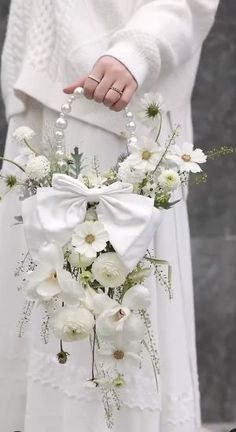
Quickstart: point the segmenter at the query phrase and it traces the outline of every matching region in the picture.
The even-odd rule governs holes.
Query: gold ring
[[[115,91],[120,94],[121,97],[123,95],[123,91],[120,90],[113,86],[109,88]]]
[[[93,80],[98,83],[102,82],[101,81],[101,80],[97,78],[92,75],[90,75],[87,77]]]

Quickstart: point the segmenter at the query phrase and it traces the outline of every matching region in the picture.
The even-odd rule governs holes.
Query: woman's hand
[[[110,56],[103,56],[96,62],[90,74],[64,89],[64,92],[68,94],[73,93],[74,89],[79,86],[83,87],[85,96],[89,99],[94,99],[97,103],[102,103],[106,106],[115,111],[120,111],[128,105],[137,89],[138,85],[133,76],[125,66],[115,58]],[[93,79],[88,77],[90,75],[101,82],[97,82]],[[111,88],[111,86],[123,93],[121,94],[117,91]]]

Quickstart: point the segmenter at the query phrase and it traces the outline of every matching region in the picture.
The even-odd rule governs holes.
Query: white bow
[[[87,207],[87,203],[98,202],[96,211],[99,219],[103,224],[109,235],[109,240],[123,263],[128,270],[132,270],[143,257],[160,222],[161,216],[161,211],[155,208],[153,199],[133,193],[133,186],[126,183],[116,182],[108,186],[97,187],[89,189],[80,181],[63,174],[54,174],[51,188],[46,187],[38,189],[37,194],[22,202],[22,212],[26,237],[31,254],[35,255],[44,242],[55,241],[61,245],[65,245],[69,241],[76,226],[84,221]]]

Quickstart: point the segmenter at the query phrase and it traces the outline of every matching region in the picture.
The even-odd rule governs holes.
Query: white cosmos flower
[[[175,171],[171,169],[167,169],[162,171],[158,178],[158,182],[162,189],[163,189],[168,192],[176,189],[180,186],[181,182],[179,174]]]
[[[140,317],[134,314],[129,308],[119,304],[117,306],[110,309],[105,310],[98,316],[97,321],[97,333],[103,338],[108,340],[112,339],[122,333],[122,337],[130,341],[135,340],[143,340],[145,333],[145,327],[143,322]]]
[[[85,222],[77,226],[72,237],[72,244],[75,248],[76,251],[89,258],[95,258],[98,251],[99,252],[106,248],[106,244],[109,239],[108,233],[105,231],[104,226],[101,222],[97,221],[93,222],[89,221],[85,221]]]
[[[26,283],[24,290],[26,297],[32,300],[49,301],[54,297],[60,294],[65,302],[68,304],[77,304],[84,298],[85,294],[83,288],[79,285],[77,281],[73,279],[70,273],[63,268],[64,264],[64,257],[61,248],[54,243],[48,243],[41,248],[38,254],[36,268],[32,271],[27,273],[26,278]]]
[[[45,156],[41,155],[32,158],[29,160],[25,168],[25,171],[28,177],[33,180],[38,181],[42,180],[44,178],[49,175],[50,171],[50,162]]]
[[[118,175],[118,177],[121,181],[129,183],[135,185],[133,184],[138,184],[143,180],[145,176],[145,172],[141,169],[137,169],[133,167],[128,159],[126,159],[121,163],[119,164]]]
[[[199,165],[206,162],[207,157],[202,150],[198,148],[194,150],[194,147],[192,143],[185,142],[182,146],[182,148],[176,145],[173,148],[170,154],[166,155],[168,159],[174,162],[178,165],[180,172],[191,172],[195,173],[203,171]]]
[[[111,369],[109,368],[120,370],[124,370],[124,369],[128,371],[134,367],[138,367],[141,362],[141,346],[139,342],[133,341],[132,342],[123,340],[118,340],[105,345],[98,350],[98,359],[106,368]]]
[[[151,93],[145,93],[139,104],[140,106],[140,110],[138,113],[138,115],[142,122],[148,125],[149,126],[154,126],[158,125],[158,122],[160,118],[159,114],[164,111],[164,104],[163,97],[162,95],[158,93],[154,93],[150,92]]]
[[[36,135],[34,131],[30,128],[26,126],[22,126],[20,127],[19,127],[14,131],[13,136],[19,144],[23,143],[25,141],[23,140],[30,141],[31,141],[34,136]]]
[[[50,322],[50,326],[56,338],[60,339],[66,342],[71,342],[86,338],[91,332],[93,328],[95,323],[93,315],[86,308],[80,307],[67,307],[69,306],[63,308],[55,314],[52,318]]]
[[[92,272],[95,278],[103,287],[108,288],[116,288],[124,283],[127,275],[127,271],[123,264],[115,252],[109,252],[101,254],[98,258],[96,258],[92,266]]]
[[[131,144],[129,147],[131,153],[126,160],[129,161],[130,165],[137,169],[143,170],[145,172],[153,171],[156,167],[156,166],[160,159],[163,152],[163,149],[150,137],[143,136],[136,144]]]

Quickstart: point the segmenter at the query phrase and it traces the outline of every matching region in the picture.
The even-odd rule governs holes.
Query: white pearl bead
[[[133,120],[134,115],[133,114],[131,111],[125,111],[125,118],[127,118],[129,120]]]
[[[127,141],[128,145],[136,145],[138,141],[137,137],[135,136],[131,136]]]
[[[76,98],[79,98],[84,95],[84,91],[83,87],[77,87],[74,91],[73,93]]]
[[[134,132],[136,129],[136,125],[134,121],[131,121],[126,124],[126,129],[130,132]]]
[[[67,123],[66,119],[61,116],[62,117],[59,117],[56,121],[56,128],[59,128],[57,129],[62,130],[66,128],[67,127]]]
[[[61,142],[64,138],[64,134],[63,130],[56,130],[54,131],[54,135],[55,137],[57,142]]]
[[[59,160],[57,163],[59,170],[63,172],[64,171],[67,169],[67,164],[65,160]]]
[[[71,111],[71,105],[72,104],[66,103],[62,105],[61,108],[62,113],[67,114],[69,114]]]
[[[73,95],[71,95],[67,102],[68,104],[72,104],[75,99],[75,96]]]
[[[55,155],[56,159],[61,160],[63,160],[65,156],[65,153],[63,149],[62,148],[58,148],[55,153]]]

